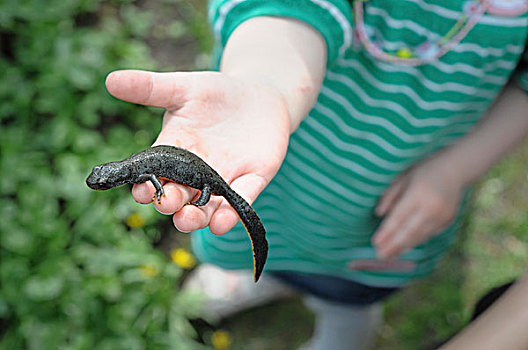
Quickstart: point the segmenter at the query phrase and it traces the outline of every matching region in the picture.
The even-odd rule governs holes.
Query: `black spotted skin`
[[[87,185],[91,188],[97,190],[105,190],[128,183],[142,183],[150,180],[156,188],[154,199],[161,200],[161,196],[165,194],[158,179],[162,178],[200,190],[202,196],[196,201],[189,204],[195,205],[205,205],[212,194],[224,197],[237,213],[248,233],[252,245],[254,264],[254,278],[256,283],[263,270],[268,255],[268,243],[266,239],[266,231],[260,219],[252,207],[239,195],[234,191],[230,187],[217,172],[198,156],[191,152],[175,146],[159,145],[135,154],[121,161],[107,163],[96,166],[86,180]]]

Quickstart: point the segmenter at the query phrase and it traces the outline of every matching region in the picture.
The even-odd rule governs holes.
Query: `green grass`
[[[249,349],[256,350],[279,349],[295,349],[302,345],[311,335],[313,327],[313,316],[306,308],[299,297],[288,301],[283,301],[270,306],[262,307],[246,312],[233,319],[226,322],[220,326],[228,331],[233,340],[232,349],[237,350]]]

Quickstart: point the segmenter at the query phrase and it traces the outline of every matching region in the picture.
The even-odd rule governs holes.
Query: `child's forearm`
[[[293,19],[270,17],[257,17],[242,23],[231,35],[226,45],[221,62],[221,71],[230,75],[249,82],[255,82],[270,87],[279,93],[283,98],[290,117],[290,132],[293,132],[315,103],[321,87],[326,67],[326,45],[321,35],[314,29],[308,25]]]
[[[442,350],[489,349],[526,349],[528,346],[528,334],[526,330],[528,323],[528,308],[525,307],[528,299],[528,274],[525,277],[517,282],[495,303],[491,307],[464,330],[442,348]]]
[[[438,155],[438,160],[442,161],[458,175],[461,184],[468,185],[474,182],[516,145],[521,142],[528,133],[528,98],[524,92],[511,83],[505,89],[497,101],[491,108],[486,116],[477,124],[473,130],[453,145]]]

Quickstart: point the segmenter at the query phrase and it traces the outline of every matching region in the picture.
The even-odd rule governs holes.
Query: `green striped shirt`
[[[416,263],[413,269],[376,271],[349,268],[352,261],[376,259],[370,240],[380,222],[373,211],[382,193],[396,177],[410,166],[454,141],[469,131],[487,109],[510,78],[516,73],[521,86],[528,87],[528,78],[516,68],[523,55],[528,28],[528,16],[524,14],[505,16],[486,12],[465,38],[447,53],[432,63],[413,67],[384,61],[372,57],[355,37],[352,7],[346,0],[218,0],[210,3],[209,16],[216,39],[219,57],[229,36],[240,23],[255,16],[278,16],[293,17],[308,23],[321,33],[327,43],[328,61],[326,76],[316,105],[292,136],[286,158],[278,174],[253,205],[266,226],[270,247],[266,271],[289,271],[332,275],[376,286],[396,286],[428,274],[453,241],[458,220],[441,234],[403,255],[401,259]],[[414,47],[427,40],[436,41],[450,30],[460,17],[466,2],[457,0],[434,1],[418,0],[371,0],[366,3],[364,14],[365,28],[386,52],[394,52],[403,47]],[[230,269],[252,269],[251,245],[242,225],[237,225],[231,232],[221,237],[214,236],[206,229],[193,233],[192,247],[199,259]]]

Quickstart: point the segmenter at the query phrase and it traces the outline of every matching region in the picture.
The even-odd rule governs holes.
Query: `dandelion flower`
[[[145,218],[140,214],[136,212],[132,213],[127,217],[125,222],[128,227],[132,228],[140,228],[145,226]]]
[[[159,272],[159,269],[156,267],[152,265],[143,265],[140,267],[140,271],[143,276],[149,278],[155,277]]]
[[[231,340],[229,335],[226,331],[220,330],[213,332],[211,339],[212,344],[215,350],[228,350],[231,344]]]
[[[170,253],[171,260],[176,264],[181,267],[185,269],[189,269],[195,266],[196,264],[196,260],[194,256],[187,250],[183,248],[174,248]]]

